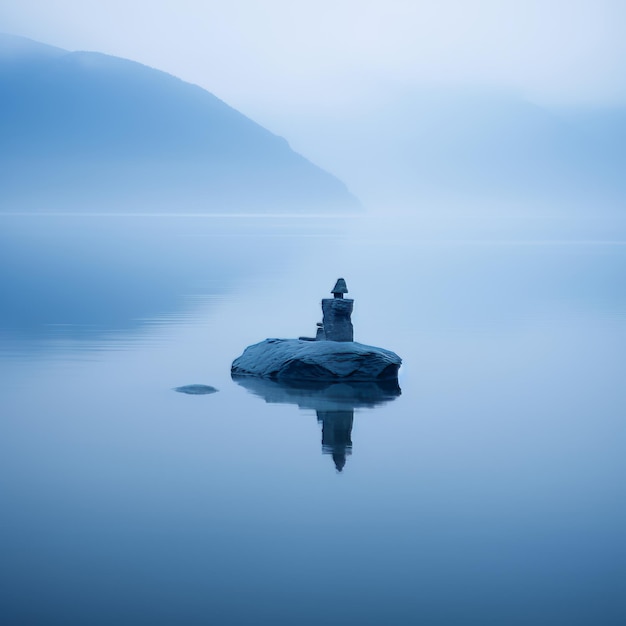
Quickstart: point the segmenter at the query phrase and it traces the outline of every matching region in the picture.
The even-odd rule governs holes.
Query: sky
[[[374,102],[389,93],[422,84],[476,85],[511,89],[542,105],[607,106],[626,103],[626,1],[618,0],[319,0],[310,3],[296,0],[233,0],[216,2],[207,0],[0,0],[0,31],[20,35],[71,50],[92,50],[129,58],[166,71],[205,88],[247,114],[263,118],[270,110],[275,115],[349,108],[366,99]]]

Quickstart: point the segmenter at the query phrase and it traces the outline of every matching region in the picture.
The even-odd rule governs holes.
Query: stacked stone
[[[354,301],[351,299],[344,299],[344,294],[349,292],[344,278],[340,278],[331,292],[334,297],[331,299],[322,299],[323,320],[322,325],[324,339],[329,341],[348,342],[354,341],[354,335],[351,317]],[[318,332],[318,338],[321,333]]]

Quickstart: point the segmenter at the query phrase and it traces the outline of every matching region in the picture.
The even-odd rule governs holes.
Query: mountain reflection
[[[253,394],[262,398],[269,403],[295,404],[301,409],[315,410],[322,429],[322,454],[331,455],[338,473],[342,471],[346,463],[346,459],[352,452],[352,443],[351,436],[354,418],[354,408],[372,408],[393,400],[402,393],[397,381],[365,382],[321,382],[317,383],[305,381],[286,382],[247,376],[233,376],[233,380]]]
[[[307,244],[299,235],[319,228],[319,223],[314,218],[283,223],[280,217],[197,216],[112,214],[76,215],[13,214],[3,215],[0,210],[0,282],[3,294],[0,309],[0,335],[20,340],[49,338],[60,333],[73,339],[90,341],[111,332],[134,333],[151,321],[167,323],[182,321],[198,305],[212,305],[236,289],[241,280],[266,272],[306,249]],[[259,249],[263,250],[264,264],[256,263]],[[289,236],[275,237],[276,230]]]

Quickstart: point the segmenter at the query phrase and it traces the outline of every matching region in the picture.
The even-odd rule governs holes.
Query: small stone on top
[[[339,278],[331,292],[335,298],[343,298],[343,294],[348,293],[346,282],[343,278]]]

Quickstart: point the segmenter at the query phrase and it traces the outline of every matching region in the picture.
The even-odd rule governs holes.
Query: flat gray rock
[[[311,341],[295,339],[278,339],[274,338],[264,340],[245,349],[244,353],[233,362],[231,370],[232,375],[252,375],[276,380],[327,381],[345,380],[352,381],[371,381],[396,379],[402,359],[392,351],[355,342]]]

